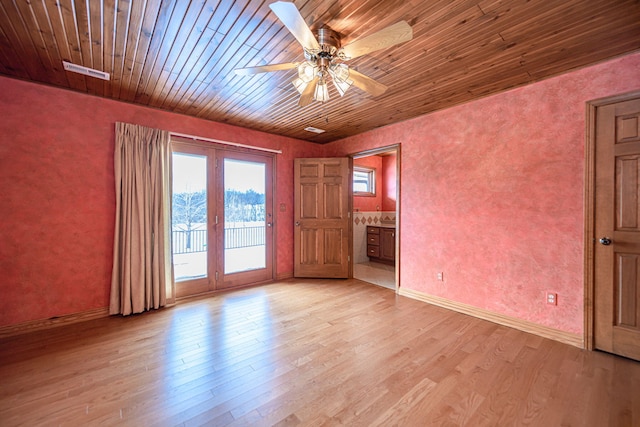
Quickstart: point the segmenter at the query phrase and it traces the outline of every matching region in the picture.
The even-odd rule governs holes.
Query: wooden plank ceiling
[[[299,94],[291,84],[295,69],[251,76],[235,75],[234,68],[303,60],[302,48],[267,6],[271,1],[101,0],[1,0],[0,5],[0,73],[4,75],[282,135],[324,143],[462,103],[640,49],[640,2],[636,0],[331,0],[294,1],[312,30],[326,25],[340,34],[343,45],[404,19],[413,26],[414,40],[349,61],[351,67],[390,87],[386,93],[375,98],[353,86],[342,99],[331,86],[331,99],[325,103],[314,102],[303,109],[297,105]],[[111,73],[109,82],[64,71],[62,60]],[[303,130],[307,125],[327,130],[320,136]]]

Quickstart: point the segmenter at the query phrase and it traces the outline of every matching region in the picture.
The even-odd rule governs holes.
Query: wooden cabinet
[[[387,227],[367,226],[367,256],[373,261],[381,262],[389,264],[395,264],[395,228]]]
[[[394,262],[395,262],[395,228],[380,228],[380,242],[381,240],[380,249],[380,258]]]

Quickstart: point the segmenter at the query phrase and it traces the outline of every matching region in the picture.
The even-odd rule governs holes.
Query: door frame
[[[398,295],[401,285],[400,279],[401,253],[400,249],[401,243],[401,222],[400,218],[401,208],[401,143],[398,143],[390,145],[357,152],[347,155],[353,159],[375,155],[392,151],[396,151],[396,234],[395,257],[395,291]],[[353,278],[354,251],[353,232],[354,227],[352,226],[352,230],[350,234],[350,270],[349,277]],[[353,204],[353,191],[351,191],[351,204]],[[353,171],[351,171],[351,184],[353,180]],[[352,213],[351,219],[352,223],[354,219]]]
[[[596,116],[598,108],[608,105],[640,98],[640,90],[627,93],[620,94],[589,101],[586,106],[586,116],[585,169],[584,228],[584,326],[583,347],[588,350],[594,350],[594,335],[595,289],[594,276],[595,272],[594,255],[596,241],[595,230],[595,169],[596,161],[595,157],[596,143]]]
[[[215,277],[215,266],[208,265],[207,269],[208,277],[201,279],[208,282],[209,290],[202,292],[176,297],[176,302],[182,300],[214,294],[231,290],[273,282],[276,278],[277,272],[277,231],[278,223],[275,210],[277,197],[276,193],[277,179],[278,153],[237,145],[230,145],[204,139],[192,139],[176,134],[171,137],[172,144],[187,146],[203,150],[203,153],[214,152],[213,162],[217,162],[219,152],[225,152],[259,156],[271,158],[272,163],[271,180],[271,192],[272,196],[270,201],[265,200],[265,203],[269,203],[273,214],[271,240],[272,250],[270,256],[272,268],[270,278],[257,282],[253,282],[232,287],[226,287],[220,288]],[[218,212],[221,203],[224,209],[224,195],[217,194],[218,190],[216,187],[214,198],[216,207],[213,211],[215,216]],[[212,179],[217,183],[221,178],[222,169],[213,167],[213,171],[208,171],[208,180]],[[172,272],[172,280],[174,288],[176,294],[177,284]],[[215,259],[218,265],[220,255],[216,254]],[[208,202],[208,210],[212,206],[211,198]],[[173,260],[171,256],[171,262],[173,270]],[[219,238],[220,233],[216,230]]]

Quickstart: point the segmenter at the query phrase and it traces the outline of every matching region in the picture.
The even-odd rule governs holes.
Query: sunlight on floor
[[[354,278],[387,288],[395,290],[395,268],[394,266],[373,262],[366,262],[364,263],[360,263],[354,264],[354,269],[353,274]]]

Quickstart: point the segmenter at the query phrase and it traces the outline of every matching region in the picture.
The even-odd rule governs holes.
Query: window
[[[368,168],[362,167],[354,167],[353,180],[353,189],[354,195],[359,196],[375,196],[375,169]]]

